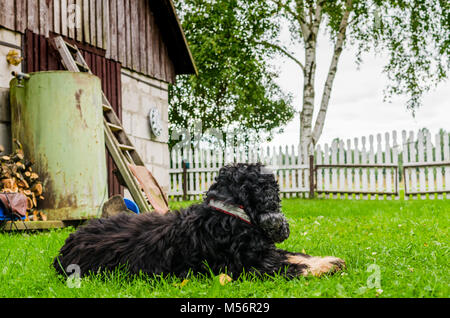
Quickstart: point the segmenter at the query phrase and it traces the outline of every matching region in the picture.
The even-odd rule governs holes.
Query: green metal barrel
[[[100,216],[102,204],[107,198],[107,180],[104,135],[101,88],[100,78],[86,73],[75,73],[64,71],[45,72],[31,73],[28,80],[13,79],[10,83],[11,117],[12,121],[12,137],[17,139],[22,145],[26,157],[34,161],[33,169],[42,178],[44,189],[44,200],[40,201],[38,207],[46,213],[49,220],[69,220],[84,219]]]

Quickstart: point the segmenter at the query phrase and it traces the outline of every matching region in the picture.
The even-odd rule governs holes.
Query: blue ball
[[[124,198],[125,203],[127,208],[137,214],[141,213],[140,212],[138,207],[136,203],[135,202],[128,199]]]

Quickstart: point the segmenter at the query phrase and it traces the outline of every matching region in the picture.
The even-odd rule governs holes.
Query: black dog
[[[185,277],[190,273],[205,273],[210,270],[216,274],[221,272],[236,277],[244,271],[264,275],[280,274],[290,278],[309,274],[318,276],[325,273],[330,273],[343,268],[345,264],[343,260],[333,257],[314,257],[300,253],[292,253],[276,248],[275,243],[284,241],[289,235],[289,226],[280,208],[279,188],[274,176],[259,164],[234,164],[221,168],[215,182],[209,189],[203,202],[179,211],[173,211],[164,215],[153,213],[135,215],[124,213],[108,218],[94,219],[69,236],[53,264],[58,273],[64,273],[70,264],[77,264],[81,271],[80,275],[113,270],[118,267],[126,267],[130,274],[146,273],[150,275],[157,274],[173,274],[180,277]]]

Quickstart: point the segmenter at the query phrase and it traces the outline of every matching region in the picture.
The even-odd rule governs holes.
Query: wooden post
[[[187,163],[185,159],[182,160],[183,178],[182,182],[183,194],[183,201],[186,201],[187,199]]]
[[[314,155],[310,155],[309,158],[309,168],[310,172],[309,179],[309,198],[312,199],[314,198],[314,177],[315,173],[314,164]]]

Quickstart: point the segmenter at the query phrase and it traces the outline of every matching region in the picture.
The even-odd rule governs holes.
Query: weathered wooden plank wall
[[[168,50],[156,21],[148,0],[0,0],[0,25],[10,29],[24,33],[27,28],[35,33],[48,37],[51,31],[81,42],[106,50],[106,57],[120,62],[124,67],[167,82],[173,83],[175,79],[175,69],[174,64],[169,55]]]

